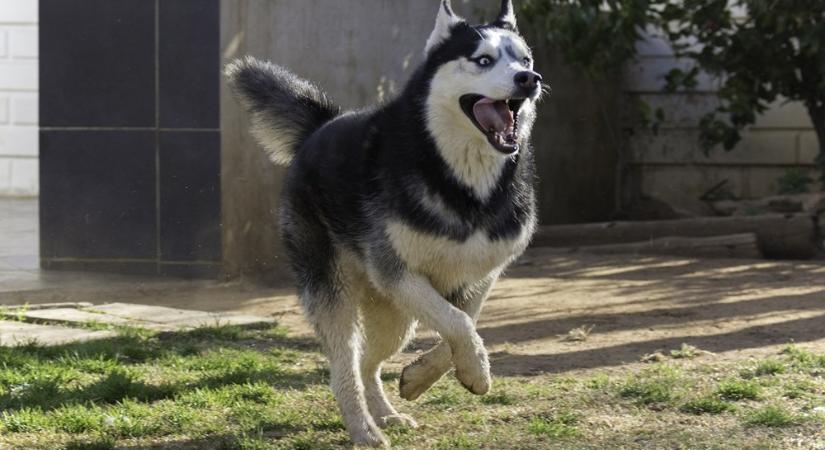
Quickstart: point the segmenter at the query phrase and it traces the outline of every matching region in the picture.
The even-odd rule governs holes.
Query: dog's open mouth
[[[518,134],[518,112],[526,99],[514,99],[496,100],[474,94],[461,96],[460,103],[462,109],[479,130],[486,136],[490,144],[501,153],[509,155],[519,151]]]

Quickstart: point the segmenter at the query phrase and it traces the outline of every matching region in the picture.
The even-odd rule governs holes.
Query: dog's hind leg
[[[362,321],[365,337],[361,368],[366,400],[370,413],[378,425],[383,428],[395,424],[403,424],[414,428],[418,426],[412,417],[397,412],[386,397],[380,376],[383,362],[394,355],[405,346],[414,333],[415,321],[400,311],[386,299],[367,295],[362,301]]]
[[[359,327],[357,301],[339,288],[336,292],[329,292],[329,298],[304,303],[319,305],[308,311],[308,316],[313,323],[329,361],[330,371],[330,385],[339,406],[344,422],[353,442],[358,445],[364,445],[376,447],[389,447],[389,442],[378,427],[368,410],[364,395],[364,389],[360,368],[360,361],[362,350],[362,338]]]
[[[449,344],[442,339],[437,345],[404,368],[401,375],[399,383],[401,398],[411,401],[416,399],[429,389],[449,371],[453,365],[451,360],[452,354]],[[482,307],[495,281],[498,277],[498,273],[495,273],[464,294],[458,306],[472,318],[475,324],[478,319]]]

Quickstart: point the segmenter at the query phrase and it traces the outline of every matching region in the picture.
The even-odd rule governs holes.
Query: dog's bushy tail
[[[301,144],[316,130],[340,114],[340,110],[321,90],[311,83],[298,77],[282,67],[250,57],[245,57],[226,65],[225,76],[234,93],[251,115],[252,124],[251,129],[253,136],[266,151],[273,162],[283,165],[289,165]]]

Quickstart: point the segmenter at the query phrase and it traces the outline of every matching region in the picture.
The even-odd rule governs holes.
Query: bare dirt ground
[[[627,369],[626,364],[638,364],[643,355],[676,349],[685,343],[713,353],[702,360],[740,360],[776,352],[790,342],[821,353],[825,348],[825,262],[780,262],[737,260],[696,260],[680,258],[563,254],[547,249],[533,249],[498,283],[482,315],[479,328],[491,354],[494,372],[501,375],[522,375]],[[24,293],[0,293],[0,304],[38,303],[59,301],[134,302],[208,311],[225,311],[276,316],[280,324],[299,335],[311,335],[291,288],[273,289],[242,283],[127,281],[102,284],[87,283],[71,289],[56,289]],[[395,369],[431,345],[435,338],[425,331],[390,367]],[[577,327],[593,327],[586,341],[567,342],[563,336]]]

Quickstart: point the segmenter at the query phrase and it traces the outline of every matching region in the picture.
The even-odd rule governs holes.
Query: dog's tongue
[[[511,128],[514,124],[513,116],[505,101],[495,101],[491,99],[485,98],[476,103],[473,108],[473,112],[477,121],[483,129],[488,131],[492,129],[497,132],[504,132]]]

